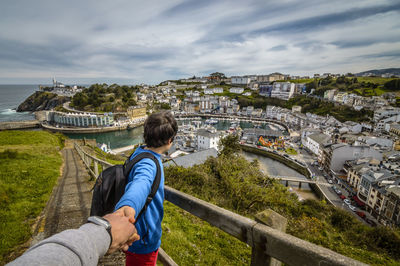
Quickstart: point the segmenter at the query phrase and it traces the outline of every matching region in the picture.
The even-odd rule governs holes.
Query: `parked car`
[[[377,223],[372,220],[368,218],[366,218],[365,221],[372,226],[375,227],[377,226]]]
[[[345,199],[343,200],[346,205],[351,205],[351,203],[349,199]]]
[[[333,183],[332,179],[328,179],[328,183],[330,184],[334,184]]]
[[[364,212],[360,211],[356,211],[356,214],[360,217],[364,219],[366,218],[366,216]]]
[[[356,211],[356,207],[350,204],[348,206],[354,213]]]
[[[341,195],[342,194],[340,190],[334,186],[332,187],[336,194]]]
[[[317,168],[321,171],[323,171],[323,168],[321,167]]]
[[[347,199],[346,198],[346,196],[342,195],[340,195],[339,198],[343,200]]]

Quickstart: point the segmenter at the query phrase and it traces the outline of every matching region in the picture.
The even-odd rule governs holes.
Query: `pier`
[[[0,122],[0,131],[3,130],[10,130],[25,129],[40,128],[41,126],[40,122],[37,120],[32,120],[28,121],[16,121],[4,122]]]

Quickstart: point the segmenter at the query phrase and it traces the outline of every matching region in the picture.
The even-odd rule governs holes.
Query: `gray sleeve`
[[[74,265],[97,265],[99,258],[103,256],[108,250],[111,238],[105,228],[91,223],[83,224],[79,229],[66,230],[41,241],[32,247],[21,256],[7,265]]]

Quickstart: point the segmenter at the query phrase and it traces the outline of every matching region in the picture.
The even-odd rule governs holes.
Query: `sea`
[[[39,88],[38,85],[0,85],[0,122],[15,121],[34,120],[35,118],[34,114],[30,112],[16,112],[16,108],[28,97],[35,92]]]

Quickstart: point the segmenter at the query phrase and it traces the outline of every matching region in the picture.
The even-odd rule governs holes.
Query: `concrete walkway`
[[[77,228],[87,221],[90,211],[91,199],[92,195],[91,190],[95,181],[89,181],[90,177],[83,163],[74,149],[72,140],[66,140],[66,145],[62,152],[64,163],[61,177],[59,178],[58,183],[55,187],[44,212],[35,237],[31,244],[33,244],[56,233],[60,232],[66,229]],[[106,256],[100,261],[99,265],[124,265],[124,253],[117,252],[111,256]]]

